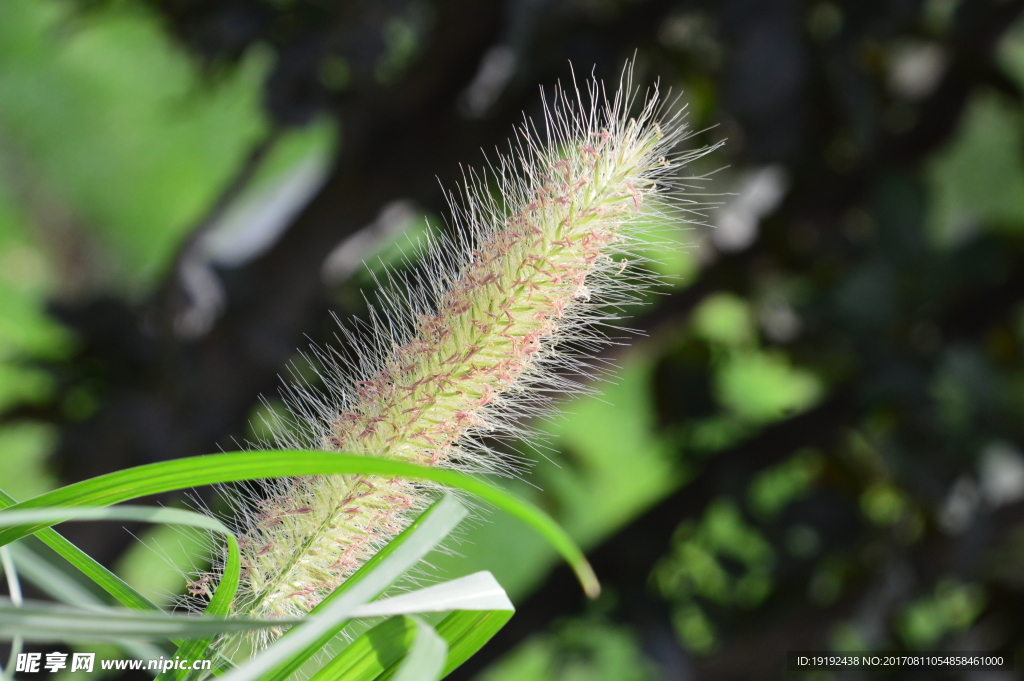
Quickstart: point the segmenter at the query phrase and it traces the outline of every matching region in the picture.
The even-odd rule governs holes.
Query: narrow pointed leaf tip
[[[353,612],[353,617],[373,617],[415,613],[440,612],[459,610],[515,610],[506,593],[490,572],[484,571],[461,578],[394,597],[362,605]]]

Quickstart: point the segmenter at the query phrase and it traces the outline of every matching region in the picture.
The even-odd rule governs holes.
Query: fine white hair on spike
[[[484,172],[465,170],[459,191],[449,193],[450,230],[432,238],[421,264],[410,274],[387,273],[367,320],[340,327],[347,350],[313,348],[313,361],[324,389],[316,391],[297,382],[284,390],[289,413],[271,425],[273,446],[353,453],[484,473],[509,474],[515,466],[483,443],[523,437],[522,420],[544,414],[554,396],[583,389],[567,376],[605,371],[592,361],[596,349],[613,342],[604,329],[615,328],[616,309],[639,301],[638,293],[659,280],[644,267],[642,231],[658,221],[702,220],[700,201],[684,196],[678,169],[711,149],[675,150],[690,135],[681,115],[662,103],[656,86],[641,99],[627,67],[617,92],[609,97],[595,78],[582,88],[558,89],[545,101],[541,125],[525,119],[506,153],[489,161]],[[249,509],[237,522],[244,571],[234,611],[254,617],[291,617],[307,613],[410,522],[434,497],[436,487],[393,479],[350,475],[284,479],[242,488],[239,507]],[[211,579],[191,587],[202,592]]]

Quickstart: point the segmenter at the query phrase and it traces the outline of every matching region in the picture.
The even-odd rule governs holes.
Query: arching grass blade
[[[20,503],[12,507],[21,510],[40,507],[109,505],[151,494],[231,481],[306,475],[357,474],[427,480],[471,492],[530,525],[549,541],[571,565],[588,595],[596,597],[600,590],[596,577],[581,551],[564,530],[542,511],[482,481],[457,471],[371,457],[300,450],[278,450],[266,452],[240,452],[182,459],[145,465],[109,474],[73,484]],[[0,546],[53,524],[46,522],[0,530]]]

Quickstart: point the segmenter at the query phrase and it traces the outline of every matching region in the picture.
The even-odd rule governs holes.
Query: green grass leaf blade
[[[231,534],[227,534],[228,554],[221,577],[215,591],[203,614],[218,616],[227,616],[240,583],[240,552],[236,538]],[[208,650],[213,641],[213,637],[185,641],[174,654],[184,660],[206,659]],[[167,670],[159,675],[155,681],[169,681],[186,678],[189,672],[179,670]]]
[[[227,535],[229,553],[223,576],[205,612],[209,615],[227,615],[239,584],[240,572],[240,557],[237,541],[225,525],[214,518],[188,510],[138,506],[117,506],[113,507],[71,507],[0,511],[0,527],[43,521],[126,520],[183,525],[214,531]],[[183,659],[195,659],[203,657],[213,640],[213,635],[198,639],[188,640],[179,647],[177,654]],[[180,670],[169,670],[157,678],[165,681],[183,676],[187,673]]]
[[[228,556],[224,566],[218,586],[205,611],[206,615],[224,616],[228,615],[239,586],[241,569],[240,554],[238,543],[234,535],[228,533]]]
[[[31,582],[44,593],[62,603],[81,606],[92,605],[103,605],[102,599],[63,571],[52,565],[21,542],[8,545],[14,561],[26,580]]]
[[[239,562],[237,542],[226,526],[215,518],[191,511],[169,508],[125,505],[112,507],[83,507],[37,508],[25,510],[0,510],[0,527],[8,527],[43,521],[57,522],[91,520],[123,520],[182,525],[219,532],[228,536],[230,549],[234,554],[234,588],[230,586],[230,580],[222,598],[216,604],[214,611],[206,614],[217,615],[226,615],[238,584]],[[187,656],[191,659],[202,655],[213,640],[212,635],[200,640],[191,640],[182,644],[183,648],[178,651],[183,658]],[[166,674],[178,674],[170,671]]]
[[[436,631],[447,641],[449,649],[444,675],[451,673],[479,650],[510,620],[514,613],[510,610],[492,610],[490,611],[457,611],[450,614],[436,627]]]
[[[22,606],[22,591],[17,568],[12,557],[9,547],[0,547],[0,562],[7,581],[8,590],[12,604],[16,607]],[[4,679],[9,678],[13,679],[13,670],[15,669],[17,660],[23,648],[24,641],[21,635],[15,635],[11,642],[7,663],[0,671],[0,678]]]
[[[35,532],[36,537],[43,542],[87,577],[123,605],[129,608],[146,611],[159,611],[160,607],[147,599],[127,583],[54,530],[48,528]],[[0,509],[15,505],[17,501],[0,489]]]
[[[373,617],[461,610],[515,610],[505,592],[490,572],[482,571],[464,577],[434,585],[360,606],[353,613],[353,617]]]
[[[447,642],[430,626],[415,616],[416,635],[408,654],[398,666],[395,672],[391,677],[392,681],[436,681],[441,678],[446,662],[448,651]]]
[[[514,609],[505,592],[489,572],[480,572],[469,576],[360,606],[350,613],[353,618],[360,617],[400,616],[416,613],[449,611],[458,608],[487,613],[499,611],[507,612],[510,617]],[[361,673],[367,673],[374,667],[365,648],[369,643],[365,641],[348,654],[361,661]],[[397,660],[396,654],[386,654],[382,650],[379,659],[387,658],[388,662],[383,662],[377,672],[382,673],[388,666]],[[338,669],[349,663],[339,662],[331,668]],[[466,632],[455,632],[452,637],[461,637]],[[489,639],[489,634],[479,645]],[[397,645],[393,640],[389,645]],[[507,616],[500,623],[507,621]],[[466,621],[475,619],[471,617]]]
[[[135,521],[181,525],[216,531],[226,535],[231,533],[219,520],[196,512],[180,509],[157,507],[124,505],[111,507],[87,507],[81,506],[67,507],[33,508],[25,510],[12,509],[0,510],[0,527],[14,527],[42,522],[56,522],[95,520]]]
[[[278,477],[335,474],[357,474],[427,480],[471,492],[534,528],[558,550],[573,568],[588,596],[596,597],[600,590],[598,581],[582,552],[567,534],[545,513],[482,481],[460,472],[371,457],[300,450],[278,450],[266,452],[240,452],[188,458],[150,464],[120,471],[70,485],[15,505],[18,510],[38,507],[110,505],[142,496],[215,483]],[[46,527],[51,523],[41,523],[32,526],[0,529],[0,546]]]
[[[309,681],[375,681],[387,670],[393,670],[411,648],[417,626],[411,617],[394,616],[377,625],[354,641],[311,677]],[[489,611],[455,611],[448,616],[434,629],[448,644],[448,655],[443,671],[446,676],[472,656],[504,626],[515,613],[511,610],[493,610]]]
[[[383,560],[378,562],[354,585],[322,607],[316,608],[302,625],[294,628],[267,649],[225,677],[222,681],[283,681],[326,645],[348,622],[357,608],[376,597],[390,586],[443,540],[469,512],[451,495],[446,495],[423,514],[425,519],[406,530],[390,543],[397,544]]]
[[[226,632],[244,632],[298,622],[298,620],[231,618],[204,616],[187,616],[108,608],[81,609],[42,603],[26,603],[19,607],[10,604],[7,599],[0,599],[0,638],[7,639],[20,634],[27,640],[54,642],[59,641],[115,641],[127,638],[139,640],[163,640],[174,637],[187,639],[202,638]]]
[[[384,670],[398,663],[408,653],[416,634],[416,624],[410,617],[396,616],[382,622],[360,636],[311,677],[309,681],[372,681],[378,678]]]
[[[141,611],[160,611],[159,607],[137,591],[130,585],[54,530],[48,528],[35,533],[38,538],[124,606]]]
[[[96,606],[105,607],[103,601],[96,595],[63,571],[53,565],[21,542],[17,542],[8,546],[13,558],[24,580],[32,583],[39,589],[59,602],[80,607]],[[131,656],[138,659],[157,659],[162,655],[166,655],[166,651],[148,643],[130,640],[120,640],[115,642]]]

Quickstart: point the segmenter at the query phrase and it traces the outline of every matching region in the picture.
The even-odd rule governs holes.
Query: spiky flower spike
[[[314,432],[307,441],[278,441],[282,446],[304,446],[473,470],[500,470],[502,465],[478,438],[515,435],[516,421],[541,409],[546,395],[573,387],[552,369],[567,364],[578,370],[605,336],[596,328],[614,317],[600,310],[629,301],[650,277],[622,276],[638,230],[654,221],[651,214],[685,210],[687,204],[672,190],[677,168],[705,151],[672,152],[687,131],[679,115],[666,116],[655,91],[631,118],[635,95],[628,77],[610,100],[596,81],[589,82],[587,96],[559,90],[546,112],[542,132],[528,122],[520,129],[511,156],[503,157],[484,175],[470,173],[459,197],[452,199],[453,234],[434,243],[418,278],[391,281],[383,307],[360,332],[344,331],[357,350],[350,360],[332,352],[323,396],[298,387],[290,389],[292,416]],[[353,476],[325,476],[279,481],[244,530],[244,574],[237,611],[256,616],[296,616],[307,612],[396,534],[429,499],[423,486],[388,479]]]

